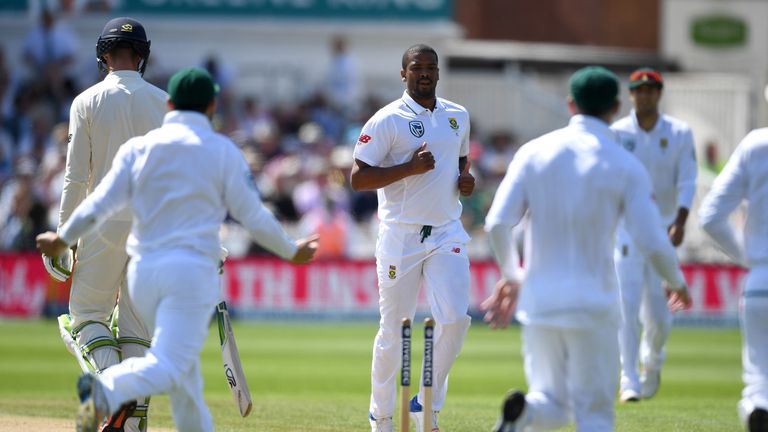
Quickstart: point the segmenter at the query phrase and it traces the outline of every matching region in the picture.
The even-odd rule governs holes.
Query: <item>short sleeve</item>
[[[387,116],[376,113],[364,126],[354,148],[354,158],[373,166],[380,166],[391,149],[393,141],[392,127],[390,125],[391,121]]]

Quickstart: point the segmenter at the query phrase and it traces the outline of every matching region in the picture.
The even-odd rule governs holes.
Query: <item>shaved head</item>
[[[404,53],[402,59],[402,69],[405,70],[411,58],[415,55],[426,52],[434,54],[436,60],[438,56],[436,52],[432,47],[424,44],[417,44],[408,48]]]

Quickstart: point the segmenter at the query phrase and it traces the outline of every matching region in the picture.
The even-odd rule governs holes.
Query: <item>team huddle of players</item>
[[[213,431],[213,421],[203,398],[199,359],[212,309],[218,301],[218,227],[228,213],[250,230],[256,241],[286,260],[299,264],[312,260],[318,238],[291,240],[261,202],[248,167],[235,145],[210,127],[218,89],[206,71],[185,68],[170,79],[167,93],[141,79],[151,47],[143,26],[131,18],[117,18],[107,23],[97,43],[97,58],[107,77],[73,101],[59,232],[40,234],[37,243],[53,276],[66,277],[69,250],[76,246],[69,315],[60,318],[62,329],[97,374],[87,373],[79,380],[78,430],[146,431],[148,396],[168,392],[178,430]],[[525,144],[516,154],[496,194],[484,227],[503,276],[482,306],[492,327],[506,327],[514,316],[522,325],[528,393],[513,391],[506,396],[494,432],[558,429],[573,420],[578,431],[613,431],[615,397],[626,403],[652,398],[659,389],[666,341],[671,328],[671,312],[691,305],[674,247],[682,242],[696,184],[696,160],[691,129],[683,122],[658,112],[664,82],[659,72],[643,67],[628,77],[633,110],[618,122],[620,82],[613,73],[601,67],[585,67],[570,76],[568,105],[573,115],[568,125]],[[423,412],[423,387],[410,403],[410,413],[419,432],[430,415],[431,432],[439,431],[438,414],[445,404],[449,372],[461,349],[470,325],[468,236],[462,225],[460,196],[472,195],[475,183],[469,158],[470,116],[464,107],[435,95],[439,78],[438,55],[430,46],[417,44],[404,51],[400,76],[406,87],[401,97],[382,108],[365,124],[354,148],[351,188],[377,191],[380,225],[376,248],[380,320],[373,347],[369,420],[372,431],[393,431],[401,319],[414,317],[419,290],[424,285],[435,326],[432,412]],[[734,260],[751,268],[743,295],[744,367],[745,390],[738,412],[749,431],[768,431],[768,250],[768,191],[768,131],[757,130],[745,138],[704,201],[699,216],[705,229]],[[745,246],[728,223],[728,215],[745,199],[750,201]],[[525,218],[528,232],[524,258],[519,258],[511,230]]]

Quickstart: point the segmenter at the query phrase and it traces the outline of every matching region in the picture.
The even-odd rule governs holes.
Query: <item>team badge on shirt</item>
[[[635,150],[636,145],[634,141],[632,140],[625,140],[623,143],[624,148],[629,151],[632,152]]]
[[[459,125],[456,119],[457,118],[448,118],[448,119],[450,126],[453,130],[457,130],[459,129]]]
[[[409,123],[409,127],[410,131],[415,137],[419,138],[423,136],[424,134],[424,126],[422,122],[420,121],[410,121]]]
[[[668,140],[665,138],[661,138],[659,143],[662,150],[666,150],[668,146]]]
[[[391,265],[390,264],[388,273],[389,279],[393,280],[396,279],[396,267],[395,265]]]

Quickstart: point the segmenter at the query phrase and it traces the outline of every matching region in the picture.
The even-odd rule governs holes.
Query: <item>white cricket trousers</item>
[[[214,430],[212,418],[203,398],[203,383],[200,368],[200,354],[209,330],[209,325],[214,308],[220,297],[217,264],[209,258],[192,251],[182,250],[156,252],[131,260],[128,269],[129,289],[139,315],[153,332],[152,345],[143,357],[134,357],[104,371],[99,377],[107,389],[106,394],[110,409],[114,412],[124,402],[143,397],[164,393],[169,394],[173,416],[178,432],[208,432]]]
[[[744,423],[753,409],[757,407],[768,410],[768,265],[753,267],[747,277],[740,308],[742,337],[742,349],[743,379],[745,386],[742,392],[742,398],[738,406],[738,411],[741,419]]]
[[[621,361],[621,390],[631,389],[640,393],[639,363],[642,362],[646,370],[661,370],[665,357],[664,347],[668,339],[671,328],[672,318],[667,303],[667,299],[661,284],[661,279],[650,263],[629,240],[622,239],[617,241],[614,257],[620,289],[622,319],[619,334]]]
[[[433,358],[433,410],[439,411],[443,406],[447,390],[448,373],[461,350],[471,319],[467,314],[469,306],[469,263],[466,248],[469,237],[458,220],[432,229],[431,235],[421,242],[421,225],[381,223],[377,243],[377,269],[379,288],[380,327],[374,342],[372,359],[370,413],[376,418],[392,417],[395,411],[398,373],[401,364],[401,323],[403,318],[414,319],[419,292],[423,283],[432,315],[436,322]],[[423,326],[413,322],[413,348],[423,344]],[[419,386],[418,401],[423,402],[423,387]]]
[[[538,325],[525,325],[522,330],[524,365],[528,385],[526,417],[522,424],[524,432],[531,432],[555,429],[565,426],[573,419],[579,432],[608,432],[614,430],[614,403],[618,381],[619,355],[616,326],[577,329],[553,327]]]
[[[112,335],[108,329],[109,319],[118,303],[119,311],[117,324],[120,338],[136,338],[149,341],[151,334],[136,312],[127,288],[126,277],[126,270],[129,257],[125,250],[126,240],[131,228],[131,221],[107,221],[95,232],[89,234],[80,239],[76,253],[77,261],[73,272],[69,303],[70,314],[73,320],[73,327],[77,327],[88,321],[95,321],[103,323],[107,326],[85,326],[78,336],[78,344],[84,345],[95,338]],[[117,351],[108,349],[98,349],[93,354],[98,367],[102,369],[120,362]],[[123,358],[143,355],[145,347],[134,343],[129,343],[121,346]]]

